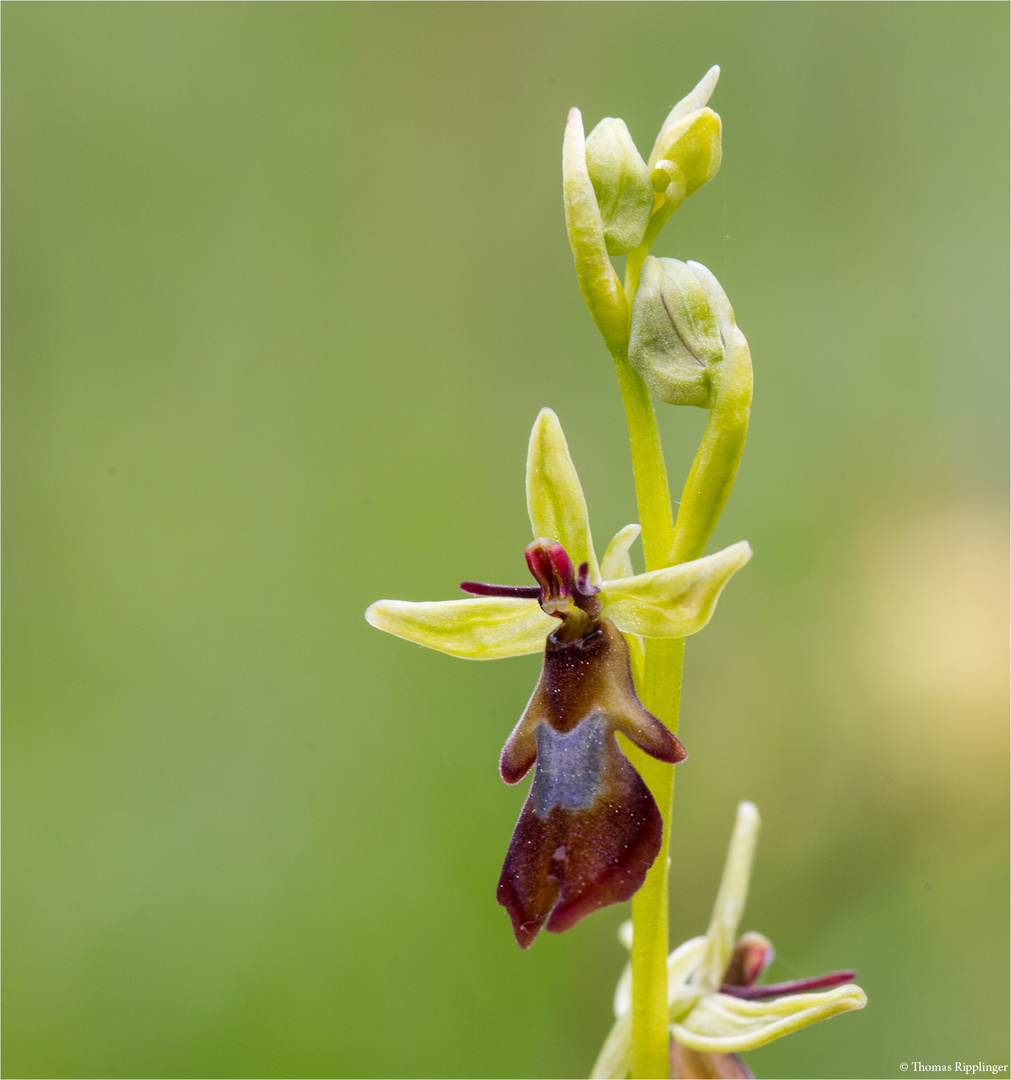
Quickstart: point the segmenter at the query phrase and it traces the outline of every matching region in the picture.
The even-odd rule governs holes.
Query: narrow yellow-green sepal
[[[559,420],[551,409],[543,408],[535,421],[529,443],[526,477],[527,505],[534,536],[556,540],[564,547],[575,568],[584,562],[588,563],[591,583],[599,584],[601,577],[592,543],[585,499]]]
[[[608,256],[602,218],[588,169],[583,125],[579,110],[574,108],[569,111],[563,143],[563,190],[567,230],[580,288],[595,323],[611,351],[623,352],[627,338],[628,306],[624,291]]]
[[[701,630],[709,621],[720,593],[731,576],[751,558],[752,552],[747,542],[741,542],[710,556],[628,578],[606,581],[601,590],[604,612],[624,632],[653,637],[681,638]]]
[[[751,873],[761,822],[757,807],[751,801],[743,801],[738,805],[734,829],[729,846],[719,889],[706,935],[707,949],[695,981],[708,990],[719,989],[737,938],[737,930],[747,899]]]
[[[544,649],[546,637],[557,625],[557,621],[544,613],[534,600],[495,597],[417,603],[397,600],[379,600],[367,609],[366,618],[371,625],[401,638],[454,656],[471,659],[494,659],[540,652]]]
[[[867,1002],[866,993],[856,984],[847,984],[826,992],[789,995],[777,998],[749,1001],[719,993],[706,995],[682,1022],[671,1025],[671,1032],[678,1042],[696,1051],[736,1053],[751,1050],[813,1023],[846,1011],[863,1008]]]
[[[641,527],[634,523],[624,527],[613,537],[606,550],[600,565],[601,574],[604,580],[632,577],[634,573],[629,555],[630,547],[641,534]]]

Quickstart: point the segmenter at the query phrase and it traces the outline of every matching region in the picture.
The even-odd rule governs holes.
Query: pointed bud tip
[[[554,410],[549,407],[542,407],[539,411],[535,421],[534,429],[538,430],[549,424],[560,425],[558,417]]]
[[[556,444],[560,440],[565,441],[564,433],[558,415],[549,407],[542,407],[539,412],[532,427],[529,443],[530,449],[538,448],[543,452],[544,447],[550,447]]]
[[[729,560],[739,567],[745,565],[753,556],[753,550],[748,541],[741,541],[729,546],[725,551]]]
[[[737,810],[737,822],[740,824],[760,825],[760,816],[758,808],[753,802],[746,800],[739,803]]]

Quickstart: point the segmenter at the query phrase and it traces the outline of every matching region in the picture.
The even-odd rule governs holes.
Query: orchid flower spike
[[[563,140],[563,191],[567,230],[580,288],[592,316],[610,351],[624,355],[628,336],[629,301],[609,257],[638,251],[640,263],[662,226],[683,200],[713,178],[720,167],[722,152],[720,117],[706,106],[720,74],[715,65],[669,113],[656,139],[648,161],[642,159],[623,120],[606,117],[586,136],[579,108],[569,110]]]
[[[726,582],[752,555],[743,541],[706,558],[634,576],[627,552],[639,533],[638,525],[625,526],[612,540],[599,564],[594,551],[583,493],[558,418],[550,409],[542,409],[531,433],[527,464],[527,503],[535,540],[526,548],[526,561],[537,585],[510,586],[463,582],[470,599],[419,603],[380,599],[365,614],[373,627],[460,658],[490,659],[544,651],[543,669],[536,689],[502,753],[499,770],[505,783],[517,784],[536,763],[535,776],[512,838],[497,890],[498,902],[508,909],[519,946],[527,948],[543,926],[560,933],[600,906],[629,899],[640,887],[661,846],[662,819],[648,788],[622,753],[614,734],[619,731],[653,757],[676,764],[687,756],[683,746],[663,724],[643,707],[635,693],[625,634],[681,638],[703,629]]]
[[[812,978],[761,986],[756,981],[775,956],[772,945],[763,935],[751,931],[737,938],[737,928],[744,910],[760,822],[757,808],[750,802],[740,803],[721,882],[707,933],[682,943],[668,958],[671,1076],[677,1080],[718,1077],[746,1080],[753,1075],[737,1054],[758,1047],[815,1022],[867,1005],[866,993],[852,982],[856,972],[844,970]],[[631,1066],[631,969],[627,964],[615,994],[616,1021],[591,1074],[597,1080],[628,1077]],[[618,937],[631,950],[632,925],[624,923]]]

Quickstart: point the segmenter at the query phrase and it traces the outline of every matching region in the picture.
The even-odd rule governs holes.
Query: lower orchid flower
[[[760,821],[757,809],[751,802],[740,803],[721,882],[707,934],[684,942],[668,958],[671,1076],[677,1080],[716,1078],[744,1080],[753,1076],[738,1055],[816,1022],[867,1005],[866,993],[851,981],[856,973],[848,969],[808,979],[759,986],[756,981],[774,957],[772,945],[763,935],[751,931],[736,939],[738,925],[745,905]],[[631,969],[627,965],[615,992],[615,1022],[590,1076],[596,1080],[617,1080],[628,1076],[631,1068]],[[632,925],[625,922],[618,933],[623,943],[631,950]]]
[[[635,692],[626,635],[681,638],[703,629],[727,580],[752,556],[748,543],[738,543],[706,558],[634,576],[628,554],[640,527],[628,525],[612,539],[599,565],[592,544],[584,497],[560,424],[552,410],[543,409],[533,427],[527,461],[527,504],[535,538],[525,554],[537,586],[500,586],[467,581],[462,586],[473,598],[424,603],[381,599],[365,614],[371,625],[411,641],[463,658],[490,659],[544,651],[543,669],[533,695],[502,753],[499,770],[506,783],[515,784],[536,764],[535,777],[515,828],[496,894],[510,914],[517,942],[526,949],[543,926],[560,933],[600,906],[629,899],[639,889],[661,846],[662,819],[649,789],[621,751],[614,733],[619,732],[657,759],[676,764],[687,754],[675,736],[641,704]]]

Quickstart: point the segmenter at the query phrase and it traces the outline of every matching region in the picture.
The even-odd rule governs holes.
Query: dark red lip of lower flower
[[[720,988],[720,993],[746,1000],[756,1000],[829,988],[851,982],[856,976],[855,970],[844,970],[810,978],[760,986],[741,987],[724,984]]]

